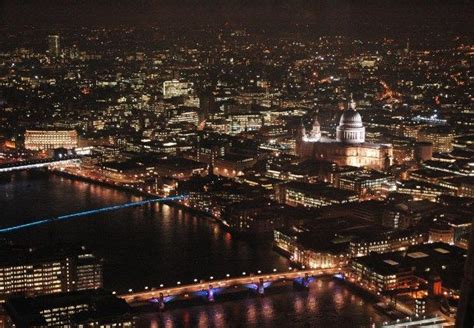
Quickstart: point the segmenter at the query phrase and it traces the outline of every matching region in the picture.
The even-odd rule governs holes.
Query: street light
[[[242,272],[242,275],[246,275],[246,272]]]
[[[226,274],[226,277],[230,277],[230,274]]]
[[[197,282],[199,280],[195,278],[194,281],[195,282]]]
[[[261,270],[258,270],[257,273],[260,274],[261,274]]]
[[[177,285],[180,285],[182,283],[179,281],[178,280]]]
[[[164,285],[162,284],[160,284],[161,289]]]
[[[146,285],[144,289],[147,290],[150,288],[147,286]]]
[[[273,272],[276,272],[278,270],[275,268],[274,267]]]

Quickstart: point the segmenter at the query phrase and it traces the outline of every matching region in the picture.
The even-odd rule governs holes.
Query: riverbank
[[[50,243],[52,235],[58,242],[84,245],[96,255],[105,259],[103,270],[104,288],[122,294],[131,289],[135,291],[160,286],[177,286],[178,281],[185,285],[197,280],[223,279],[228,274],[232,276],[261,272],[284,271],[291,265],[287,259],[274,252],[270,243],[255,243],[235,238],[212,220],[191,215],[188,210],[179,210],[174,206],[153,206],[151,211],[141,208],[130,208],[110,213],[100,213],[85,219],[72,220],[54,225],[54,229],[38,228],[26,229],[7,235],[12,241],[34,247]],[[310,322],[314,326],[333,326],[344,327],[344,323],[350,322],[366,328],[373,322],[380,322],[380,314],[369,304],[340,284],[330,280],[321,279],[314,282],[308,291],[298,291],[290,289],[286,292],[273,294],[270,290],[265,297],[243,297],[227,302],[194,306],[161,313],[145,313],[139,316],[137,327],[166,326],[166,322],[172,322],[174,326],[210,326],[235,327],[235,321],[244,326],[259,326],[278,327],[279,323]],[[69,179],[47,172],[36,174],[21,172],[8,184],[0,184],[0,195],[4,201],[2,219],[5,226],[28,222],[33,218],[46,218],[76,212],[130,202],[134,200],[130,192],[123,192],[118,189],[77,179]],[[186,316],[190,322],[183,321]]]
[[[273,238],[273,233],[261,234],[251,234],[238,232],[232,229],[221,219],[214,216],[208,212],[200,210],[196,208],[187,206],[178,201],[167,200],[160,203],[162,203],[185,211],[190,214],[204,217],[213,221],[219,223],[224,230],[230,233],[235,237],[247,240],[263,239],[270,240]],[[120,185],[106,181],[107,180],[96,179],[62,170],[50,170],[51,173],[60,176],[75,180],[96,184],[122,191],[131,193],[138,196],[158,198],[163,198],[163,196],[136,189],[136,188]]]

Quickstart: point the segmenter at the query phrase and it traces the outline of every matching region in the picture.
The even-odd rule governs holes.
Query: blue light
[[[256,284],[250,283],[251,284],[246,284],[245,287],[252,290],[256,291],[258,287]]]
[[[214,296],[221,293],[223,289],[224,288],[217,287],[216,288],[208,289],[204,289],[194,292],[194,295],[204,298],[208,298],[208,297],[211,291],[212,295],[213,296]]]
[[[164,302],[167,303],[171,301],[177,297],[174,295],[168,295],[170,296],[165,296],[164,298]]]
[[[295,278],[294,281],[299,284],[302,285],[303,283],[303,278],[301,277],[297,278]]]
[[[338,273],[334,275],[334,279],[335,278],[342,280],[345,280],[345,277],[343,273]]]
[[[268,281],[269,282],[265,282],[264,281],[263,286],[265,289],[271,286],[272,282]]]
[[[27,228],[41,225],[52,222],[69,220],[70,219],[86,216],[111,211],[127,208],[140,206],[148,204],[157,202],[170,201],[180,200],[186,197],[186,195],[175,196],[162,198],[157,198],[140,201],[136,202],[132,202],[123,204],[110,206],[97,209],[89,210],[55,217],[48,219],[42,219],[32,222],[4,228],[0,228],[0,233],[5,233],[19,230]]]

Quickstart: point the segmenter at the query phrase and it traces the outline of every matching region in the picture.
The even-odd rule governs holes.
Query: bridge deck
[[[0,173],[10,172],[19,170],[23,170],[39,168],[57,165],[67,165],[76,164],[80,162],[80,158],[67,158],[65,159],[43,159],[23,161],[11,163],[0,164]]]
[[[295,271],[291,271],[278,273],[262,274],[230,278],[219,280],[212,280],[193,284],[176,286],[177,287],[166,287],[118,295],[129,303],[140,302],[146,301],[159,296],[161,292],[165,296],[186,294],[200,291],[204,289],[208,289],[210,285],[221,288],[243,285],[254,283],[258,283],[261,278],[266,282],[281,280],[291,280],[299,277],[303,277],[307,274],[311,276],[334,274],[340,272],[341,270],[337,268],[332,268],[328,269],[318,269]]]

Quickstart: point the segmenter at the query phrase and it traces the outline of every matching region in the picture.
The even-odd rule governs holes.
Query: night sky
[[[11,28],[34,25],[40,27],[86,25],[133,25],[137,26],[144,25],[188,26],[208,24],[270,25],[276,28],[284,28],[286,24],[314,24],[331,31],[342,33],[361,32],[376,33],[382,25],[388,29],[402,31],[426,24],[433,28],[451,28],[455,30],[472,30],[472,25],[474,8],[472,0],[451,0],[447,1],[437,0],[372,0],[368,1],[344,0],[309,1],[305,0],[201,0],[68,0],[2,0],[0,4],[0,21],[4,27]]]

